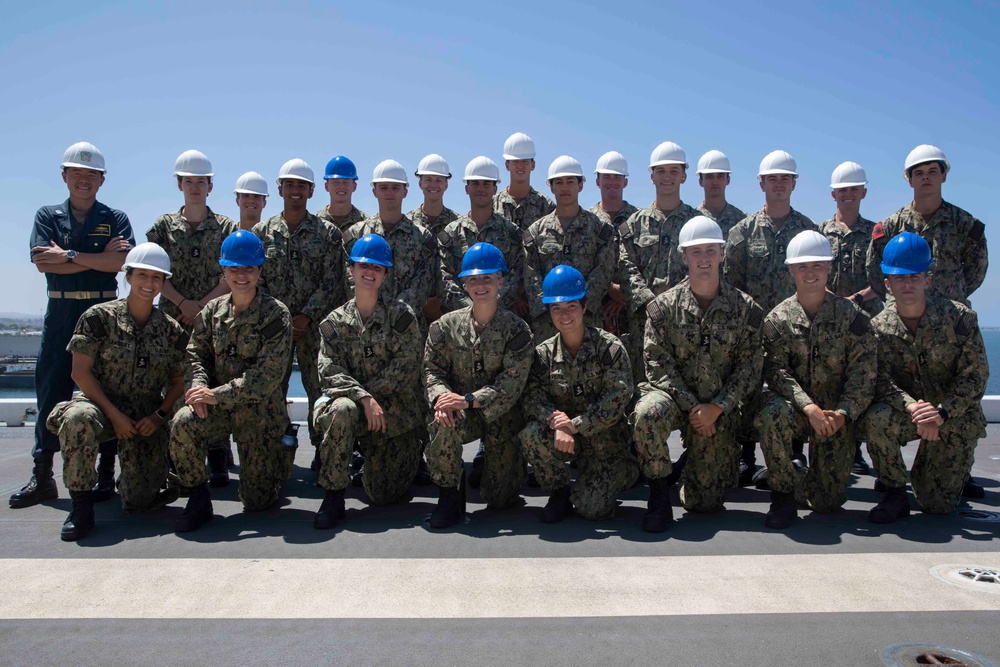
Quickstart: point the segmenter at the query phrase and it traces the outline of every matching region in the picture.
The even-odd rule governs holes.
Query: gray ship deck
[[[334,531],[314,531],[311,518],[323,495],[308,468],[312,448],[300,447],[287,498],[280,507],[260,514],[243,514],[234,485],[212,492],[216,519],[195,533],[179,536],[171,530],[183,500],[158,513],[139,517],[124,515],[116,498],[97,507],[97,528],[80,543],[62,543],[57,535],[69,505],[67,494],[42,506],[15,511],[0,505],[0,664],[245,664],[556,665],[653,663],[693,665],[880,665],[879,651],[888,645],[909,642],[949,645],[1000,661],[1000,584],[982,584],[979,591],[948,584],[930,573],[938,564],[1000,568],[1000,522],[981,520],[1000,512],[1000,426],[992,424],[978,448],[974,476],[987,487],[987,497],[961,507],[979,513],[932,517],[918,513],[886,528],[867,523],[866,512],[878,498],[871,477],[853,477],[845,510],[829,516],[803,512],[793,528],[777,533],[762,526],[769,494],[752,489],[732,490],[724,514],[702,517],[675,509],[676,524],[662,536],[645,535],[639,527],[646,491],[640,487],[624,494],[617,520],[593,524],[574,517],[552,527],[537,521],[546,494],[525,487],[526,507],[504,512],[488,512],[475,492],[470,492],[469,521],[440,535],[422,526],[436,499],[435,487],[415,487],[412,503],[388,508],[368,507],[361,489],[349,488],[347,520]],[[0,494],[4,499],[24,482],[30,468],[30,429],[0,427]]]

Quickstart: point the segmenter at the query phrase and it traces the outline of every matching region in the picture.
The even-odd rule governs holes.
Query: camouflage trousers
[[[638,477],[638,467],[628,451],[628,440],[625,427],[619,423],[607,431],[594,434],[590,437],[575,436],[575,450],[573,454],[559,452],[554,445],[554,432],[544,423],[531,420],[519,435],[524,454],[534,468],[539,485],[549,491],[570,486],[570,474],[565,463],[576,459],[579,471],[577,482],[572,486],[571,502],[579,515],[589,520],[603,520],[614,517],[618,494],[631,487]]]
[[[818,512],[834,512],[847,501],[846,490],[849,481],[855,453],[855,429],[853,424],[846,424],[831,437],[819,436],[812,432],[806,415],[795,408],[789,400],[772,393],[767,393],[754,423],[760,435],[761,446],[767,463],[769,484],[772,490],[783,492],[794,492],[798,501]],[[792,439],[809,440],[809,468],[803,479],[792,463]]]
[[[940,439],[934,442],[921,439],[910,475],[910,480],[915,497],[923,512],[938,514],[950,512],[959,504],[963,487],[974,463],[974,451],[979,438],[986,435],[977,414],[969,414],[950,419],[941,426],[939,431]],[[888,488],[904,488],[907,482],[906,467],[901,452],[902,444],[918,439],[916,428],[908,414],[897,410],[884,403],[873,403],[860,421],[867,436],[868,450],[877,473]]]
[[[638,388],[641,383],[646,382],[646,378],[644,362],[644,345],[645,327],[647,320],[645,308],[641,307],[635,312],[628,315],[624,334],[620,338],[625,346],[631,362],[633,376],[637,396],[639,392]]]
[[[289,384],[293,363],[293,358],[298,361],[300,376],[308,401],[308,415],[307,419],[310,441],[313,446],[319,448],[323,439],[323,431],[314,424],[314,411],[313,407],[322,394],[319,383],[318,362],[320,343],[320,337],[318,323],[311,323],[301,337],[293,343],[293,354],[289,358],[283,385],[283,395],[287,397]]]
[[[239,458],[239,495],[246,511],[264,510],[277,500],[281,482],[287,475],[286,454],[281,444],[281,438],[288,423],[287,412],[282,404],[251,403],[228,408],[216,405],[208,406],[208,417],[201,419],[187,406],[180,409],[171,420],[170,455],[176,467],[180,484],[185,487],[193,487],[205,483],[209,477],[205,462],[208,442],[232,432],[236,441]]]
[[[688,415],[667,393],[654,389],[639,399],[632,416],[635,441],[643,473],[650,479],[661,479],[671,474],[672,466],[667,439],[673,430],[681,430],[684,446],[687,451],[687,461],[680,479],[680,499],[686,510],[698,512],[716,512],[724,509],[724,496],[727,490],[736,486],[738,471],[739,447],[736,443],[736,429],[740,418],[738,410],[722,414],[716,422],[716,435],[704,438],[690,428]]]
[[[63,479],[69,491],[88,491],[97,484],[98,476],[95,468],[100,443],[117,438],[111,422],[96,404],[79,394],[72,399],[57,404],[46,421],[46,428],[59,438],[63,460]],[[125,512],[143,512],[152,505],[167,475],[167,453],[168,431],[164,424],[150,437],[139,436],[118,440],[118,455],[121,471],[118,487]],[[134,410],[127,406],[118,406],[123,412],[134,419],[139,419],[154,411],[159,405],[158,399],[149,410]]]
[[[317,480],[318,485],[326,490],[340,490],[346,488],[350,481],[349,467],[355,445],[360,437],[364,442],[365,461],[362,478],[365,491],[373,505],[384,505],[400,502],[409,490],[422,454],[424,442],[418,437],[419,428],[391,437],[386,434],[368,431],[364,408],[347,397],[321,401],[315,408],[316,427],[324,434],[320,448],[322,465]]]
[[[462,478],[463,466],[463,445],[478,438],[483,441],[484,465],[480,494],[490,509],[501,509],[509,506],[520,497],[520,488],[526,480],[526,465],[518,437],[522,422],[515,409],[488,424],[472,411],[466,411],[465,415],[454,428],[439,425],[433,421],[428,424],[430,441],[425,453],[432,481],[439,487],[457,488]]]

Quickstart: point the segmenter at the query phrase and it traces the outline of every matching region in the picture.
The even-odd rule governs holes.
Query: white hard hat
[[[95,146],[88,142],[78,142],[67,148],[63,157],[62,168],[82,168],[106,173],[105,160],[101,151]]]
[[[199,151],[195,150],[188,150],[179,155],[175,162],[174,176],[198,176],[213,177],[214,174],[211,163],[207,157]]]
[[[415,173],[416,176],[431,175],[442,176],[447,178],[451,178],[451,174],[449,166],[446,160],[441,156],[437,154],[429,154],[419,161],[418,167]]]
[[[268,186],[264,177],[260,174],[256,172],[251,171],[245,173],[238,178],[234,191],[234,193],[254,194],[268,196]]]
[[[656,166],[670,164],[680,164],[687,168],[688,164],[686,158],[686,153],[679,145],[673,142],[667,141],[660,144],[652,151],[648,170],[652,171]]]
[[[170,259],[166,251],[156,243],[144,242],[134,247],[128,253],[123,268],[128,269],[144,268],[162,273],[168,278],[172,277]]]
[[[607,174],[620,175],[624,177],[628,177],[628,165],[626,159],[620,152],[614,151],[608,151],[599,158],[594,174]]]
[[[821,233],[811,230],[799,232],[789,243],[786,255],[785,264],[793,264],[810,262],[833,261],[832,249],[829,240]]]
[[[775,150],[765,156],[760,165],[758,177],[774,174],[787,174],[797,176],[797,165],[795,160],[791,154],[782,150]]]
[[[868,183],[864,169],[860,164],[850,161],[846,161],[837,166],[833,172],[831,179],[831,188],[836,189],[859,186],[863,186]]]
[[[516,132],[508,137],[504,144],[503,153],[504,160],[511,160],[534,159],[536,155],[535,145],[531,137],[521,132]]]
[[[392,159],[388,159],[379,163],[373,171],[373,175],[371,185],[381,182],[398,183],[408,185],[407,175],[405,169],[398,161]]]
[[[942,150],[932,145],[924,144],[913,149],[907,156],[904,167],[904,175],[908,176],[908,172],[914,167],[927,162],[938,161],[944,164],[944,173],[947,174],[950,170],[950,164],[946,158]]]
[[[687,221],[680,230],[678,247],[679,251],[689,246],[714,243],[725,244],[721,227],[715,221],[705,216],[695,216]]]
[[[719,173],[731,173],[731,166],[728,157],[720,151],[716,150],[710,150],[699,158],[696,174]]]
[[[283,180],[299,180],[307,182],[314,185],[314,173],[311,167],[303,160],[298,158],[294,158],[283,164],[279,171],[276,181],[279,186]]]
[[[582,166],[579,161],[567,155],[563,155],[556,158],[550,165],[548,170],[547,181],[550,181],[555,178],[572,176],[579,177],[583,182],[585,178]]]
[[[468,163],[465,169],[463,180],[467,183],[474,180],[486,180],[496,182],[500,182],[500,174],[498,166],[490,158],[483,156],[478,156]]]

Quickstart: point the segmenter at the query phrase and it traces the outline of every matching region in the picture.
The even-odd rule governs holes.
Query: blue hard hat
[[[393,267],[391,248],[384,238],[376,234],[368,234],[357,240],[353,246],[349,258],[349,262],[373,264],[388,267]]]
[[[578,270],[569,265],[559,265],[552,269],[545,277],[543,281],[543,295],[542,300],[543,304],[547,304],[577,300],[585,298],[588,292],[584,278]]]
[[[505,259],[499,249],[489,243],[481,242],[473,245],[464,255],[462,259],[461,271],[458,275],[459,278],[475,275],[498,273],[506,274],[508,269]]]
[[[265,259],[263,244],[259,238],[251,232],[246,230],[239,230],[229,235],[223,242],[219,262],[220,266],[259,266],[264,263]]]
[[[348,158],[342,155],[338,155],[331,159],[326,166],[324,179],[326,180],[334,178],[359,180],[355,164]]]
[[[902,232],[891,239],[884,249],[881,267],[883,274],[890,275],[920,274],[927,271],[933,263],[930,247],[925,239],[913,232]]]

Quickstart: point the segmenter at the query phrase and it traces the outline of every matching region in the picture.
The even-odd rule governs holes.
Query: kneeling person
[[[854,460],[854,425],[868,407],[874,390],[877,354],[871,340],[869,317],[852,301],[835,295],[825,289],[832,266],[832,251],[829,241],[817,231],[802,231],[791,240],[785,260],[795,284],[796,294],[782,301],[766,317],[763,329],[764,345],[764,378],[771,392],[763,398],[763,405],[755,420],[767,464],[773,499],[764,524],[777,529],[789,527],[796,517],[796,494],[816,512],[834,512],[846,502],[846,489]],[[801,467],[792,457],[792,440],[809,437],[811,466],[800,486]]]
[[[763,309],[747,294],[721,281],[719,267],[723,260],[723,234],[719,225],[705,216],[696,216],[685,223],[679,233],[678,249],[690,276],[648,304],[644,348],[646,382],[640,384],[641,396],[634,410],[634,435],[644,474],[649,478],[650,498],[642,529],[652,533],[667,529],[672,518],[668,489],[672,466],[667,440],[671,430],[681,429],[687,460],[681,477],[680,499],[689,511],[712,512],[723,510],[725,490],[736,486],[740,447],[736,440],[742,403],[750,397],[760,383],[762,357],[760,332],[764,317]]]
[[[132,513],[157,510],[177,498],[177,490],[159,491],[167,473],[167,430],[163,428],[173,403],[184,393],[183,356],[187,335],[177,322],[152,305],[171,272],[168,254],[155,243],[142,243],[128,253],[124,266],[130,289],[129,297],[93,306],[81,315],[67,349],[73,356],[73,379],[82,390],[76,397],[56,405],[46,421],[48,430],[59,437],[64,464],[63,477],[72,497],[72,509],[62,528],[61,538],[72,542],[85,536],[94,525],[94,486],[97,481],[96,465],[99,443],[117,438],[121,471],[118,486],[125,512]]]
[[[921,511],[934,514],[948,513],[958,505],[964,484],[972,468],[977,440],[986,435],[986,422],[981,403],[990,370],[976,313],[959,302],[928,294],[931,280],[927,273],[933,262],[929,243],[917,234],[903,231],[887,243],[881,264],[886,288],[894,298],[872,322],[878,345],[879,369],[874,402],[863,419],[874,467],[886,487],[884,499],[868,514],[870,522],[887,524],[910,514],[906,491],[906,469],[899,445],[919,438],[919,448],[909,477]]]
[[[440,488],[440,501],[430,520],[431,528],[446,528],[462,520],[465,509],[465,483],[462,454],[462,445],[480,437],[484,446],[485,460],[480,492],[489,509],[503,509],[519,500],[519,490],[526,478],[524,458],[517,437],[522,425],[517,405],[530,373],[533,352],[531,331],[526,323],[512,312],[499,306],[499,298],[507,268],[503,255],[496,247],[486,243],[476,243],[465,253],[459,275],[473,304],[446,314],[431,325],[424,353],[423,378],[428,403],[433,409],[433,419],[428,426],[431,440],[426,453],[432,481]]]
[[[548,307],[552,322],[559,333],[535,348],[534,360],[524,400],[524,412],[529,424],[519,433],[525,455],[533,466],[541,486],[551,493],[541,519],[547,523],[557,523],[574,508],[586,519],[603,520],[614,516],[617,495],[635,482],[639,472],[628,451],[628,437],[624,413],[634,390],[630,361],[622,342],[611,334],[584,324],[586,285],[583,275],[570,266],[560,265],[549,272],[543,283],[543,301]],[[579,476],[571,492],[569,472],[565,464],[574,459],[578,462]]]
[[[379,235],[365,235],[354,244],[348,261],[355,288],[355,297],[326,317],[319,328],[322,339],[319,360],[320,397],[315,406],[316,422],[323,434],[318,484],[327,491],[313,524],[318,529],[333,528],[344,516],[344,492],[350,480],[349,466],[356,441],[361,437],[366,441],[362,481],[371,503],[377,505],[391,504],[404,498],[414,477],[423,449],[419,428],[425,413],[420,381],[420,367],[423,339],[414,312],[401,301],[388,298],[380,291],[392,266],[392,252],[387,242]]]
[[[224,240],[219,261],[231,293],[211,300],[197,316],[187,351],[187,363],[192,375],[191,388],[185,393],[185,406],[179,410],[171,424],[170,451],[180,483],[190,494],[185,511],[175,524],[177,533],[195,530],[214,517],[207,483],[208,475],[204,464],[207,443],[232,432],[237,444],[240,464],[239,496],[246,511],[265,510],[277,501],[286,463],[281,438],[289,424],[282,384],[291,349],[291,319],[287,307],[257,287],[265,257],[261,240],[251,232],[238,230]]]

